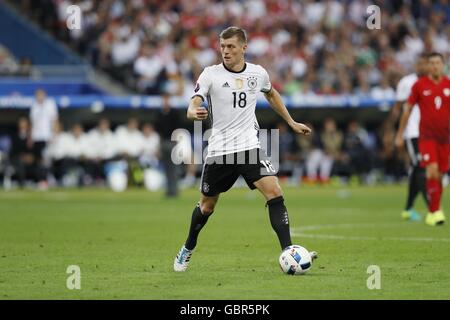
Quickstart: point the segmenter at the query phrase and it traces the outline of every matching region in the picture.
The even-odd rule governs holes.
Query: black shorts
[[[215,196],[230,189],[234,184],[238,178],[242,175],[250,189],[256,189],[254,182],[266,176],[272,176],[276,174],[276,170],[273,166],[263,149],[259,148],[221,156],[209,157],[206,160],[203,168],[200,189],[203,195],[208,196]]]

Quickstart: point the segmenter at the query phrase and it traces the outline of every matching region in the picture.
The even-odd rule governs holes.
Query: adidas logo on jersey
[[[226,82],[221,86],[225,88],[227,87],[229,87],[231,86],[227,83],[229,82]]]

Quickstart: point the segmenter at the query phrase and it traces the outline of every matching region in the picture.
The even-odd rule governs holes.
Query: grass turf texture
[[[450,275],[448,268],[450,261],[450,229],[448,225],[433,228],[422,223],[399,221],[406,190],[404,186],[350,188],[323,187],[284,188],[286,203],[289,211],[294,243],[319,252],[319,258],[306,275],[293,277],[282,274],[278,265],[279,248],[278,241],[272,230],[262,196],[256,191],[234,189],[222,195],[214,214],[200,235],[198,246],[191,260],[190,268],[184,273],[175,273],[172,269],[173,259],[186,237],[192,210],[198,198],[197,190],[186,190],[179,199],[165,200],[161,193],[151,193],[141,190],[131,190],[119,195],[106,190],[53,191],[46,193],[27,191],[0,192],[0,299],[450,299]],[[67,290],[66,284],[68,265],[78,265],[81,269],[81,290]],[[381,290],[367,290],[367,267],[376,264],[381,268]],[[450,213],[450,193],[445,191],[443,205]],[[422,199],[418,199],[418,210],[425,212]]]

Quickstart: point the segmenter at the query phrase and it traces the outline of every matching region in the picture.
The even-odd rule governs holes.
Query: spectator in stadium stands
[[[53,99],[47,98],[46,92],[41,89],[37,89],[35,95],[35,100],[31,107],[29,115],[31,124],[31,138],[33,142],[33,149],[34,155],[38,169],[39,188],[44,190],[48,188],[47,173],[47,168],[43,160],[43,151],[48,143],[53,137],[55,124],[58,120],[58,110],[56,104]]]
[[[9,76],[14,76],[27,77],[32,74],[32,65],[31,60],[28,56],[21,59],[18,63],[15,58],[9,51],[9,50],[0,44],[0,75]]]
[[[33,150],[33,146],[31,138],[30,125],[28,119],[21,117],[18,121],[16,134],[13,135],[12,140],[12,145],[9,156],[10,161],[14,170],[13,178],[17,179],[21,188],[25,185],[26,180],[38,181],[36,176],[37,172],[36,159]]]
[[[116,30],[111,47],[111,59],[112,65],[110,70],[115,77],[120,80],[127,81],[127,77],[132,75],[132,67],[134,61],[138,55],[141,43],[136,23],[124,23]]]
[[[338,73],[336,68],[337,64],[335,60],[335,56],[332,54],[327,54],[323,63],[318,71],[317,75],[317,79],[321,85],[326,84],[327,84],[331,87],[335,86],[337,82],[337,77]]]
[[[343,159],[342,151],[343,141],[343,134],[337,127],[335,120],[331,118],[328,118],[324,120],[323,128],[320,136],[323,147],[323,150],[319,166],[319,172],[320,180],[325,183],[328,182],[331,176],[333,168],[335,162],[341,162]]]
[[[167,181],[166,196],[169,197],[176,197],[178,194],[178,184],[179,176],[178,167],[173,162],[171,157],[172,155],[172,150],[175,146],[176,142],[171,140],[173,131],[181,127],[181,120],[176,110],[171,107],[169,97],[167,94],[162,97],[162,109],[159,111],[155,122],[157,131],[158,131],[161,137],[161,159],[163,163]]]
[[[0,44],[0,75],[8,76],[10,75],[14,75],[19,69],[19,67],[16,61],[12,55],[7,48]]]
[[[385,75],[381,77],[380,85],[373,87],[370,94],[372,98],[376,99],[385,100],[394,100],[395,98],[395,93],[394,89],[390,86],[389,81],[386,75]]]
[[[141,54],[134,64],[134,72],[138,78],[137,83],[137,87],[139,91],[151,95],[160,93],[161,80],[164,69],[164,63],[160,56],[156,52],[150,45],[143,45],[141,50]]]
[[[205,0],[194,2],[186,2],[173,0],[161,1],[131,1],[121,0],[107,1],[95,0],[77,1],[83,12],[82,31],[67,30],[65,20],[68,1],[9,1],[13,4],[29,3],[20,9],[41,21],[41,25],[53,25],[59,27],[59,32],[69,44],[76,42],[79,49],[95,65],[108,70],[120,80],[130,83],[125,77],[135,69],[132,63],[137,55],[141,44],[150,43],[164,57],[166,67],[171,59],[175,62],[185,82],[191,85],[196,77],[194,62],[201,67],[215,59],[214,49],[218,40],[211,36],[215,30],[225,25],[241,24],[250,34],[248,53],[252,62],[268,66],[274,86],[287,83],[284,76],[290,68],[296,79],[310,83],[314,91],[324,87],[323,81],[338,89],[340,84],[318,75],[326,68],[322,61],[335,60],[330,65],[332,69],[343,70],[353,77],[361,68],[368,78],[367,84],[351,79],[353,93],[370,94],[370,88],[381,84],[380,72],[390,77],[412,71],[412,63],[417,55],[424,51],[438,51],[448,55],[450,51],[449,35],[449,6],[447,0],[420,1],[377,1],[383,15],[383,32],[375,33],[367,29],[367,7],[374,2],[366,0],[289,1],[281,0],[223,1]],[[59,23],[54,22],[54,12],[59,12]],[[179,59],[174,56],[181,52],[183,57]],[[317,77],[316,83],[307,77]],[[45,21],[41,20],[45,11]],[[136,75],[133,83],[138,83]]]
[[[300,92],[302,89],[302,84],[300,80],[296,78],[292,71],[288,71],[287,75],[286,73],[286,78],[283,86],[282,93],[289,96],[293,96],[296,93]]]
[[[21,59],[20,59],[18,71],[16,73],[17,77],[18,76],[28,77],[32,75],[33,68],[32,63],[32,61],[30,57],[25,57]]]
[[[113,21],[105,27],[107,28],[102,32],[99,38],[96,49],[95,61],[100,68],[104,69],[108,69],[111,65],[111,47],[113,40],[115,36],[115,33],[118,28],[118,21]]]
[[[96,184],[103,184],[105,180],[105,165],[110,161],[114,159],[117,153],[117,146],[114,135],[110,128],[110,121],[106,118],[101,118],[96,127],[91,130],[87,133],[87,138],[90,152],[88,154],[91,167],[89,169],[89,173],[96,182]]]
[[[363,96],[369,96],[370,94],[370,85],[367,78],[367,74],[364,71],[360,70],[357,74],[357,86],[354,90],[354,94],[360,95]]]
[[[150,123],[145,123],[142,128],[143,138],[143,145],[142,152],[139,158],[139,162],[143,168],[159,168],[159,163],[160,156],[161,140],[160,135],[155,131],[154,126]]]

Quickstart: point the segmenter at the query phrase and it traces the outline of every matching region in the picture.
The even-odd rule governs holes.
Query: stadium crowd
[[[20,6],[22,11],[89,60],[93,65],[106,71],[122,83],[139,93],[190,97],[197,77],[204,67],[219,62],[218,47],[218,34],[225,26],[238,25],[247,30],[249,39],[247,57],[250,62],[263,65],[269,72],[273,86],[285,96],[332,94],[358,94],[394,100],[396,86],[400,77],[413,71],[416,58],[422,52],[438,51],[448,58],[450,54],[450,7],[447,0],[417,0],[370,1],[336,0],[315,1],[273,0],[224,1],[204,0],[185,1],[173,0],[22,0],[11,3]],[[102,119],[93,130],[85,130],[81,124],[74,124],[65,131],[60,122],[51,130],[51,137],[45,137],[45,147],[33,140],[33,120],[30,112],[30,119],[20,119],[16,136],[4,139],[0,146],[8,157],[11,178],[22,183],[26,180],[50,182],[45,177],[51,177],[55,183],[85,185],[104,183],[111,163],[126,162],[132,182],[140,184],[140,170],[150,167],[165,171],[162,157],[168,127],[158,128],[158,122],[142,124],[131,118],[126,125],[114,123],[114,130],[107,119]],[[390,181],[404,177],[407,165],[406,154],[394,150],[395,123],[387,120],[378,129],[369,130],[354,120],[338,124],[328,117],[321,123],[315,123],[314,134],[307,137],[296,136],[282,123],[276,125],[280,132],[280,176],[290,176],[294,184],[300,181],[328,183],[335,176],[347,180],[356,176],[363,184],[379,179]],[[67,30],[67,6],[78,5],[83,12],[82,29]],[[381,8],[382,31],[367,28],[367,6],[375,4]],[[0,48],[1,66],[17,68],[18,63],[6,50]],[[190,166],[185,170],[190,186],[201,168]],[[192,147],[190,143],[184,142],[186,148]]]
[[[28,57],[21,58],[19,62],[10,51],[4,46],[0,43],[0,76],[10,76],[19,77],[17,76],[29,77],[32,73],[32,68],[31,59]]]
[[[400,76],[412,71],[415,58],[422,52],[438,51],[448,56],[450,52],[450,7],[447,0],[395,0],[391,1],[345,0],[304,1],[284,0],[269,0],[229,1],[201,0],[186,1],[172,0],[20,0],[21,10],[28,13],[59,38],[65,41],[95,65],[107,71],[116,78],[138,92],[150,94],[165,93],[188,96],[194,83],[203,67],[218,62],[218,34],[225,26],[236,25],[247,29],[249,38],[247,57],[250,62],[263,65],[269,72],[273,86],[285,95],[326,94],[355,94],[370,95],[377,98],[393,98],[395,86]],[[66,26],[67,7],[73,4],[78,5],[83,13],[81,30],[68,30]],[[367,9],[373,3],[381,8],[381,30],[370,30],[366,25],[368,15]]]

